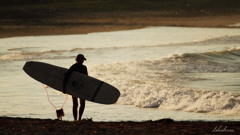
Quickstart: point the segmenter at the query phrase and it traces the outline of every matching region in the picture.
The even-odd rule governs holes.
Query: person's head
[[[76,62],[80,64],[81,64],[85,61],[83,60],[87,60],[86,59],[83,54],[78,54],[76,58]]]

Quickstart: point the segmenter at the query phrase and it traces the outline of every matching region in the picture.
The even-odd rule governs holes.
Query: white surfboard
[[[66,87],[66,93],[67,93],[73,96],[82,98],[86,100],[98,103],[105,104],[112,104],[116,102],[117,102],[118,98],[119,98],[120,94],[119,90],[107,83],[89,76],[83,74],[78,72],[73,72],[69,78]],[[68,69],[52,65],[46,63],[38,62],[30,61],[32,62],[26,62],[23,68],[24,71],[30,76],[36,80],[40,82],[49,86],[50,87],[62,92],[63,90],[63,82],[66,72],[67,74]]]

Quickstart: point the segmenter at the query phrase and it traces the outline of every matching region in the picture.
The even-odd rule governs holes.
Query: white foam
[[[188,62],[175,59],[174,61],[173,57],[166,60],[144,61],[124,63],[107,64],[103,64],[95,66],[90,67],[89,72],[91,76],[98,78],[113,85],[119,89],[121,93],[121,97],[119,99],[117,103],[124,105],[133,105],[138,107],[149,108],[157,108],[169,110],[179,110],[188,112],[209,113],[214,113],[225,115],[239,115],[240,99],[240,93],[230,93],[222,91],[212,91],[202,90],[194,88],[183,87],[172,85],[175,82],[188,79],[181,76],[181,74],[185,72],[184,70],[191,70],[191,67],[195,71],[201,72],[204,71],[204,72],[210,68],[221,66],[217,64],[210,65],[208,68],[209,62],[204,62],[199,65],[196,62],[194,66],[197,65],[199,69],[195,69]]]

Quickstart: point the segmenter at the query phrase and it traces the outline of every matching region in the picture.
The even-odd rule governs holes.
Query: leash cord
[[[48,92],[45,86],[44,85],[43,83],[42,85],[46,92],[48,101],[50,102],[48,103],[51,103],[53,107],[57,110],[57,109],[54,105],[50,100]],[[62,106],[63,109],[64,105],[66,102],[68,98],[68,94],[67,93],[66,98]]]

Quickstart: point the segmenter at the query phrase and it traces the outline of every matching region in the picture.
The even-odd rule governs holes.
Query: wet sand
[[[96,13],[82,14],[67,16],[43,19],[32,19],[22,20],[16,19],[8,20],[8,19],[0,21],[0,38],[14,37],[19,36],[30,36],[53,35],[58,35],[81,34],[85,34],[95,32],[103,32],[123,30],[135,29],[147,27],[152,26],[162,26],[185,27],[189,27],[222,28],[240,28],[240,27],[230,27],[229,25],[240,23],[240,15],[235,15],[228,16],[224,15],[214,16],[190,17],[185,16],[177,17],[165,17],[162,12],[145,11],[147,12],[126,12],[104,13]]]

